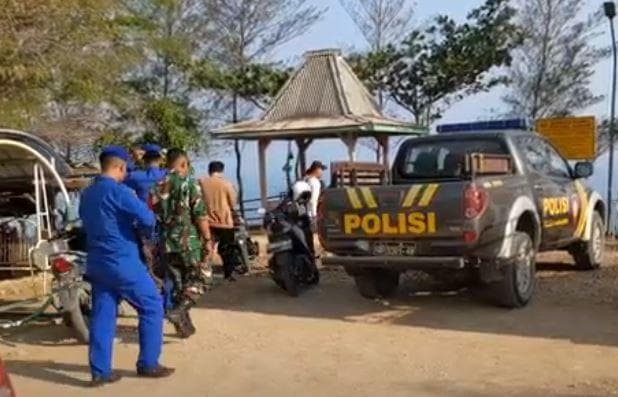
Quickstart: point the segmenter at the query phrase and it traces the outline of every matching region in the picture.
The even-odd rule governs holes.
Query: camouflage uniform
[[[174,283],[174,302],[178,303],[187,298],[194,302],[202,295],[208,281],[203,248],[200,232],[197,226],[197,221],[206,217],[206,208],[200,187],[192,177],[182,177],[173,172],[154,187],[152,193],[152,205],[161,227],[161,238],[164,263]]]

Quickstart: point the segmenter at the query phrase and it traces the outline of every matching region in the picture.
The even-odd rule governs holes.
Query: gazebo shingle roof
[[[214,137],[222,139],[253,139],[264,138],[285,139],[319,137],[324,138],[340,136],[347,133],[353,133],[359,136],[368,136],[402,134],[425,134],[427,130],[414,125],[383,116],[371,95],[342,56],[340,50],[322,50],[305,53],[305,62],[289,79],[278,94],[271,105],[260,119],[233,124],[214,131]]]

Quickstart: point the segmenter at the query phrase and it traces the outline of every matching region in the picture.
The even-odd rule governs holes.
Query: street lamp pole
[[[614,1],[609,1],[604,3],[604,12],[610,23],[610,28],[612,44],[613,62],[612,84],[611,101],[609,128],[609,154],[608,177],[607,204],[608,211],[607,212],[608,216],[607,220],[608,224],[608,230],[611,236],[614,234],[614,230],[612,221],[613,205],[612,200],[613,178],[614,156],[614,144],[615,136],[614,132],[615,116],[616,90],[616,86],[618,53],[616,43],[614,23],[613,19],[616,15],[616,7]]]

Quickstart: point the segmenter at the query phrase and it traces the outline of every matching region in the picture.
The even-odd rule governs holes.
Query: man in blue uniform
[[[161,168],[160,164],[162,160],[161,149],[158,145],[150,144],[143,145],[144,154],[143,158],[144,168],[135,170],[130,173],[125,182],[125,184],[135,191],[139,199],[147,203],[151,188],[160,181],[167,175],[167,170]]]
[[[117,307],[120,301],[124,299],[136,309],[139,319],[139,331],[140,351],[137,363],[138,376],[159,378],[171,375],[174,371],[158,364],[162,346],[163,324],[163,305],[161,295],[140,256],[138,248],[137,228],[141,229],[141,233],[151,234],[155,225],[155,216],[142,201],[138,200],[130,189],[122,184],[127,172],[128,153],[124,148],[113,146],[104,149],[100,157],[102,172],[83,193],[79,211],[87,237],[88,257],[86,275],[92,286],[92,309],[90,325],[90,340],[89,359],[92,376],[92,387],[118,381],[121,377],[112,372],[112,351],[116,327]]]
[[[139,199],[147,204],[151,190],[155,185],[166,177],[168,170],[161,167],[162,158],[160,146],[153,144],[145,144],[141,147],[142,151],[141,162],[145,165],[141,168],[136,168],[129,173],[124,183],[134,191]],[[142,247],[144,254],[149,256],[148,261],[154,276],[160,279],[163,283],[163,288],[164,308],[168,310],[172,308],[172,292],[173,284],[171,280],[165,278],[164,272],[161,268],[160,259],[154,247],[150,246]],[[178,324],[173,325],[178,329]]]

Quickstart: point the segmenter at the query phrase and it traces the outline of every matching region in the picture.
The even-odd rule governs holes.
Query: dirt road
[[[507,311],[488,306],[465,293],[453,296],[418,292],[419,279],[407,281],[396,298],[388,302],[366,301],[357,294],[350,279],[340,272],[325,272],[321,285],[297,299],[286,298],[265,276],[254,276],[217,288],[194,313],[198,334],[186,342],[173,337],[168,327],[163,362],[178,369],[175,377],[162,381],[152,381],[133,378],[133,367],[137,351],[134,319],[123,319],[116,348],[115,364],[127,376],[118,384],[95,390],[83,389],[89,377],[86,362],[86,347],[78,345],[64,326],[38,325],[4,336],[0,345],[0,354],[7,363],[20,397],[125,396],[167,397],[172,396],[452,396],[618,396],[618,266],[607,267],[600,272],[574,272],[550,255],[539,274],[539,291],[533,303],[523,310]]]

